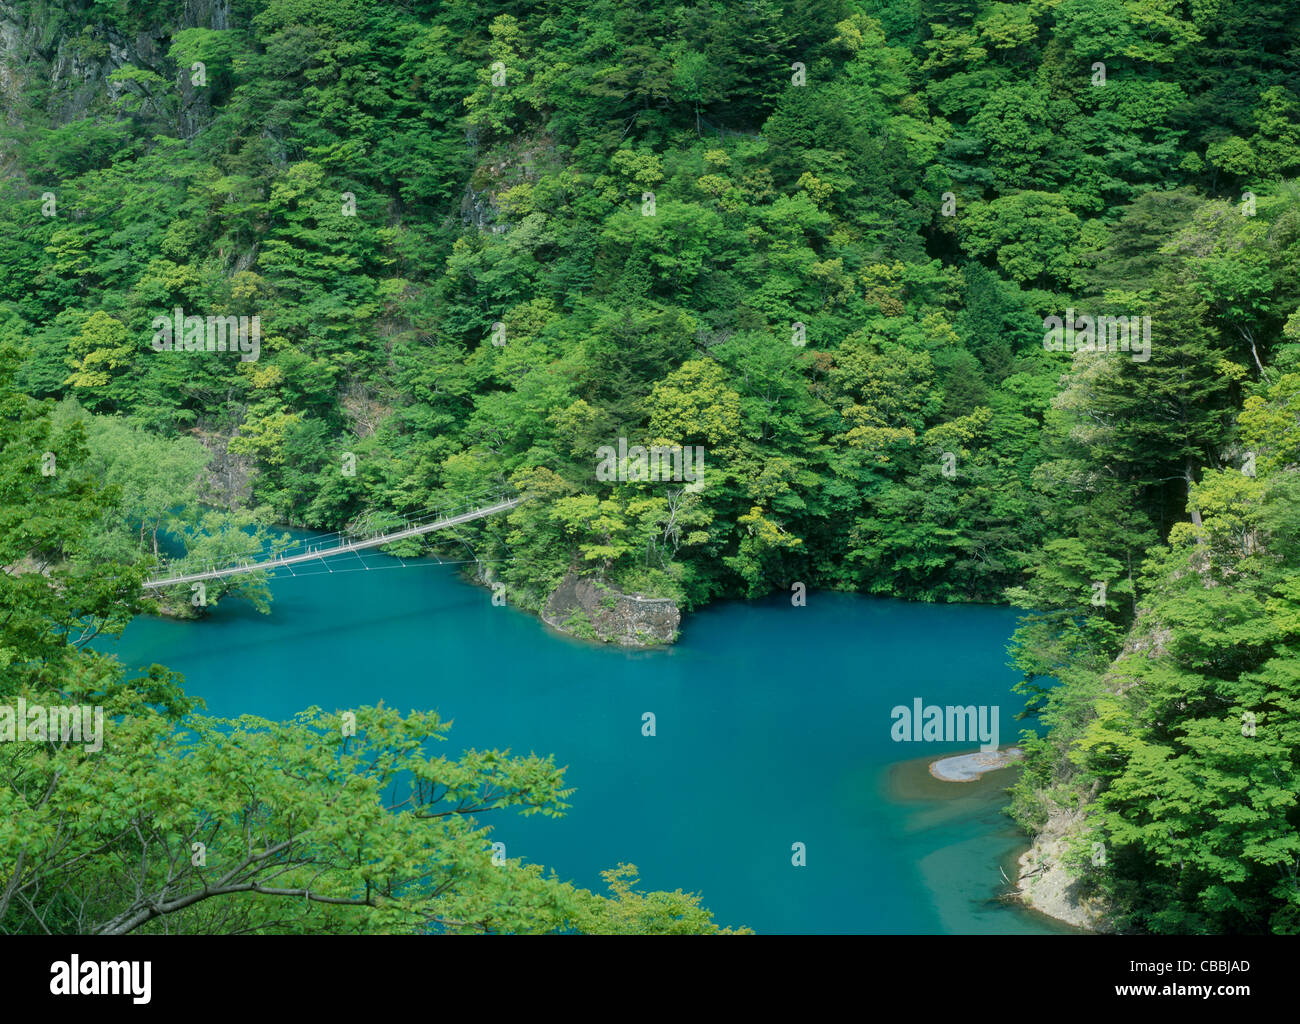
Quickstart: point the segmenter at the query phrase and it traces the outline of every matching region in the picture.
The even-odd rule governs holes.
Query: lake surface
[[[557,635],[528,613],[491,605],[491,591],[462,582],[453,567],[427,562],[403,568],[382,554],[334,564],[357,570],[275,579],[270,616],[230,599],[200,623],[141,617],[130,625],[115,649],[129,667],[156,661],[185,674],[187,692],[204,698],[212,715],[283,719],[310,705],[341,710],[379,702],[403,710],[435,710],[455,723],[441,752],[490,747],[554,755],[575,791],[564,819],[485,814],[509,854],[543,864],[580,886],[603,892],[600,871],[623,861],[637,864],[644,888],[698,891],[718,922],[770,933],[1043,933],[1064,930],[1044,918],[996,902],[1001,865],[1026,844],[1000,809],[1014,768],[988,774],[976,783],[939,783],[924,766],[943,753],[975,749],[977,743],[894,742],[890,709],[921,697],[926,704],[997,705],[1003,745],[1016,740],[1020,707],[1004,651],[1018,613],[997,607],[925,605],[833,593],[809,593],[806,607],[792,607],[788,598],[719,605],[685,617],[680,643],[668,650],[634,651],[583,643]],[[793,843],[806,844],[806,867],[791,865]],[[656,715],[656,736],[642,736],[644,712]]]

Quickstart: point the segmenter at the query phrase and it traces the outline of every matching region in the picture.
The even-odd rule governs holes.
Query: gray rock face
[[[11,124],[16,123],[18,99],[24,84],[34,78],[47,80],[50,85],[46,112],[56,126],[82,119],[88,111],[120,96],[127,87],[108,80],[112,73],[127,65],[143,68],[173,78],[166,55],[174,31],[195,27],[223,30],[232,27],[228,0],[186,0],[174,25],[161,25],[127,36],[102,24],[92,23],[83,34],[58,30],[65,21],[44,17],[19,0],[0,0],[0,111]],[[205,96],[190,87],[189,68],[174,70],[175,85],[184,108],[180,114],[186,136],[192,136],[208,113]],[[146,100],[142,112],[155,116],[165,116],[164,104]]]
[[[250,503],[252,495],[253,464],[248,457],[232,453],[229,446],[234,434],[229,432],[218,432],[201,428],[193,432],[197,439],[212,457],[200,480],[200,496],[202,500],[218,507],[233,510]]]
[[[651,598],[624,594],[602,582],[570,573],[559,585],[542,610],[542,619],[555,628],[575,636],[638,647],[672,643],[676,639],[681,617],[677,604],[670,598]]]

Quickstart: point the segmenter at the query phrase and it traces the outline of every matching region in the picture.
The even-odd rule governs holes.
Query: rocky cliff
[[[569,574],[560,584],[547,602],[541,613],[543,620],[555,628],[575,636],[628,646],[649,646],[672,643],[676,639],[681,617],[678,607],[672,599],[627,595],[595,579]]]
[[[175,6],[175,22],[126,33],[92,19],[88,24],[79,24],[74,11],[53,11],[16,0],[0,0],[0,108],[10,125],[23,122],[23,93],[31,84],[42,83],[43,105],[53,127],[82,119],[93,106],[118,98],[128,87],[108,80],[113,73],[128,65],[151,71],[176,82],[181,98],[180,111],[169,111],[146,96],[138,114],[157,117],[178,116],[181,136],[189,137],[209,113],[203,91],[192,88],[188,70],[179,68],[166,57],[174,33],[187,28],[229,29],[230,25],[229,0],[188,0]]]

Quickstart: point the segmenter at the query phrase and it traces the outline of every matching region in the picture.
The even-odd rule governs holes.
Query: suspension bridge
[[[201,571],[152,578],[143,584],[144,589],[150,590],[256,572],[287,569],[292,573],[292,566],[308,563],[379,547],[481,519],[515,508],[526,499],[512,496],[489,505],[466,507],[440,512],[418,519],[403,518],[402,525],[358,535],[332,534],[334,540],[300,541],[281,553],[237,559],[232,564],[221,566],[213,565]]]

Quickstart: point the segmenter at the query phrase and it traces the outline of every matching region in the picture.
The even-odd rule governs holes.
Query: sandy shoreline
[[[1055,886],[1039,887],[1026,877],[1027,863],[1033,861],[1038,844],[1022,834],[1012,839],[1019,831],[1007,818],[1009,847],[999,858],[988,879],[988,892],[991,899],[1002,898],[1015,905],[1018,912],[1039,920],[1056,933],[1076,933],[1094,930],[1091,922],[1081,918],[1064,893]],[[988,799],[992,792],[1005,790],[1014,777],[1009,774],[999,774],[995,768],[986,768],[957,785],[933,772],[934,765],[947,759],[974,756],[957,754],[937,759],[931,756],[892,763],[883,775],[882,783],[890,801],[928,804],[934,808],[934,815],[925,812],[929,824],[939,823],[950,813],[940,809]],[[1019,758],[1011,758],[998,767],[1013,766]]]
[[[949,782],[974,782],[986,773],[999,770],[1017,762],[1023,757],[1023,752],[1020,748],[1012,746],[1003,750],[987,751],[981,750],[965,754],[947,756],[933,761],[929,766],[929,771],[935,778]]]

